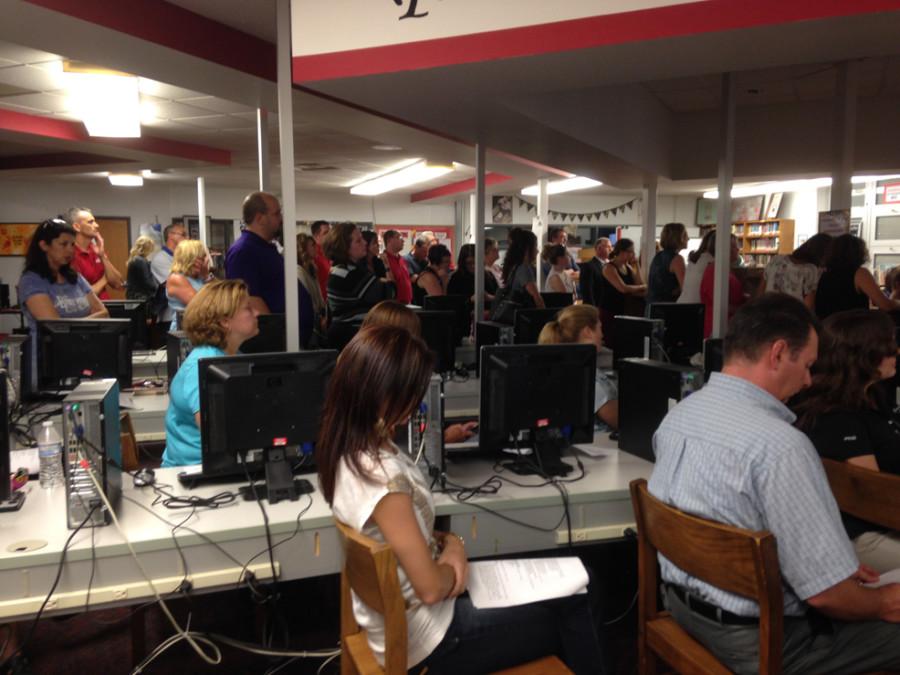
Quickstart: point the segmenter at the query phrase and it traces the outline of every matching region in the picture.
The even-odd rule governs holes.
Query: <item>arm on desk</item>
[[[462,543],[454,537],[444,537],[445,547],[438,560],[433,560],[428,543],[422,535],[417,522],[410,495],[402,493],[390,493],[381,499],[374,509],[372,517],[409,579],[417,596],[426,604],[435,604],[449,597],[455,597],[464,591],[467,574],[467,563]]]

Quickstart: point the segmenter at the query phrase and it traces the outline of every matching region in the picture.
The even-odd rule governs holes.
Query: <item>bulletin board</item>
[[[26,253],[32,238],[39,224],[37,223],[0,223],[0,256],[24,256]]]

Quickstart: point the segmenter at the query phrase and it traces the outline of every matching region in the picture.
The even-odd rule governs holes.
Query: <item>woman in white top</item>
[[[566,272],[570,267],[570,257],[566,248],[561,245],[552,245],[547,252],[547,259],[551,267],[549,272],[545,281],[545,290],[549,292],[560,293],[568,293],[574,296],[575,290],[575,285],[573,280]]]
[[[831,248],[833,237],[824,233],[818,233],[810,238],[789,255],[779,255],[772,258],[765,270],[765,290],[784,293],[803,301],[812,312],[815,308],[815,297],[821,270],[824,266]]]
[[[425,343],[402,328],[387,326],[365,327],[343,350],[330,381],[316,453],[321,491],[337,518],[363,534],[390,546],[398,561],[398,580],[407,608],[408,666],[415,673],[427,667],[430,675],[491,672],[556,653],[577,673],[602,673],[601,655],[586,594],[504,609],[477,610],[465,593],[468,568],[463,540],[453,533],[434,531],[435,516],[433,498],[424,477],[411,458],[390,441],[397,426],[404,424],[423,398],[431,376],[433,357]],[[353,613],[380,664],[384,661],[384,619],[353,594]]]
[[[688,264],[685,270],[682,290],[676,302],[681,303],[701,303],[700,292],[700,287],[706,267],[714,260],[715,242],[715,230],[710,230],[702,239],[699,247],[688,255]]]

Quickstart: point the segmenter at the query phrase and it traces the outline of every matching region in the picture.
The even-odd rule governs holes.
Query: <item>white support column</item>
[[[656,252],[655,245],[656,239],[658,191],[658,180],[656,176],[645,178],[642,190],[642,222],[640,256],[640,265],[642,278],[645,285],[649,280],[649,269]]]
[[[200,241],[208,249],[209,245],[208,243],[209,237],[208,230],[206,205],[205,184],[205,178],[201,176],[197,178],[198,219],[198,226]]]
[[[731,74],[727,73],[722,75],[721,106],[720,152],[718,170],[718,191],[715,257],[714,298],[712,332],[711,337],[720,338],[724,337],[727,327],[728,313],[728,282],[730,270],[731,230],[731,193],[733,185],[735,134],[735,84]]]
[[[486,184],[485,180],[486,168],[486,146],[480,142],[476,144],[476,189],[474,198],[472,222],[475,245],[475,258],[476,262],[475,277],[475,309],[474,313],[475,321],[482,320],[485,306],[484,289],[484,252],[485,226]]]
[[[287,351],[297,351],[300,347],[299,318],[299,296],[297,272],[295,184],[292,94],[292,72],[290,0],[277,0],[277,85],[281,180],[284,250]]]
[[[851,181],[854,160],[856,125],[857,91],[857,62],[842,62],[838,67],[837,94],[835,100],[834,131],[834,165],[832,173],[831,199],[830,210],[851,209],[852,189]]]
[[[543,178],[538,180],[538,190],[536,212],[540,221],[540,227],[535,233],[538,240],[538,257],[536,265],[536,272],[537,284],[539,292],[543,290],[545,286],[542,261],[540,255],[549,230],[549,196],[548,191],[549,179]]]
[[[270,156],[268,140],[268,111],[263,108],[257,108],[257,138],[259,185],[259,191],[271,192],[270,165]]]

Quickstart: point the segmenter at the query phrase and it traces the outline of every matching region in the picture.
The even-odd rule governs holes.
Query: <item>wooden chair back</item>
[[[336,526],[344,542],[345,560],[341,576],[341,634],[343,650],[341,669],[343,675],[354,673],[365,675],[377,673],[386,675],[405,674],[407,670],[407,634],[406,609],[398,579],[396,558],[389,547],[361,534],[346,524],[336,520]],[[356,623],[352,609],[351,589],[369,607],[383,616],[385,628],[385,664],[383,669],[378,666],[368,646],[365,634]]]
[[[893,530],[900,530],[900,476],[859,467],[845,462],[823,459],[823,465],[833,494],[841,511],[856,517]]]
[[[655,660],[649,650],[655,652],[680,672],[728,672],[712,655],[678,627],[668,615],[659,611],[657,597],[659,585],[658,552],[688,574],[726,591],[754,600],[760,606],[760,673],[780,673],[783,636],[783,598],[775,538],[771,533],[747,531],[689,515],[658,500],[648,492],[646,479],[632,481],[630,486],[638,533],[639,584],[639,657],[643,672],[651,672]]]

